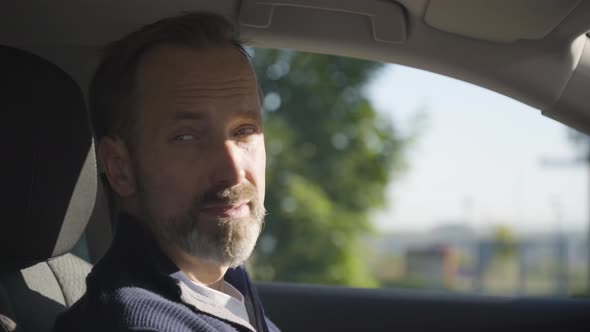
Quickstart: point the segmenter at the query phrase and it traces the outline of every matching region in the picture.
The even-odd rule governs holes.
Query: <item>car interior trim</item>
[[[371,23],[373,39],[378,42],[393,43],[404,43],[407,37],[406,27],[407,23],[404,10],[402,6],[395,2],[387,2],[375,0],[366,0],[362,2],[343,2],[339,7],[334,6],[334,1],[318,0],[267,1],[249,0],[243,0],[241,4],[239,19],[239,23],[243,26],[261,29],[267,29],[272,25],[275,12],[279,10],[284,11],[292,10],[293,8],[306,9],[307,12],[320,10],[325,11],[338,12],[356,15],[361,15],[367,17]]]

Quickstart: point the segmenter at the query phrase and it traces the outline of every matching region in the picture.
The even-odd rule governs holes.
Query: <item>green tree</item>
[[[517,241],[510,227],[504,224],[500,224],[493,227],[493,240],[496,245],[498,252],[500,258],[505,259],[510,259],[515,257],[516,251]]]
[[[373,62],[334,56],[303,53],[286,50],[268,50],[257,49],[252,58],[264,96],[265,133],[267,148],[267,182],[266,205],[268,213],[265,228],[253,260],[253,271],[256,279],[352,285],[369,287],[377,285],[366,264],[366,252],[361,242],[363,236],[373,231],[367,216],[370,210],[384,206],[386,185],[403,169],[403,153],[407,139],[397,133],[392,123],[375,111],[363,93],[363,89],[382,64]]]

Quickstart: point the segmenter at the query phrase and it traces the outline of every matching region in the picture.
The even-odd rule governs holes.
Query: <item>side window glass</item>
[[[589,142],[587,138],[550,119],[541,116],[540,112],[507,97],[467,83],[416,69],[356,59],[283,50],[250,49],[263,94],[267,156],[266,225],[250,263],[254,278],[259,281],[279,281],[371,287],[413,288],[504,295],[532,295],[583,296],[588,293],[588,191],[587,178]]]

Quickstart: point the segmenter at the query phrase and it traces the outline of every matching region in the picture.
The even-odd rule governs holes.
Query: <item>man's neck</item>
[[[162,250],[191,281],[201,284],[216,290],[221,290],[223,279],[228,267],[222,266],[208,262],[187,254],[174,245],[162,245],[160,242],[160,246]]]

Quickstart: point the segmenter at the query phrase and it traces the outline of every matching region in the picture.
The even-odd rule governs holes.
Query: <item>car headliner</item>
[[[212,1],[182,0],[167,1],[163,0],[96,1],[67,0],[52,2],[37,0],[4,1],[0,6],[0,44],[15,46],[37,53],[60,66],[74,77],[84,87],[95,64],[100,46],[146,23],[188,11],[205,10],[219,13],[238,23],[242,39],[257,47],[287,48],[306,51],[343,55],[400,64],[427,70],[473,83],[501,93],[539,109],[546,115],[590,134],[590,104],[588,100],[590,81],[590,39],[586,34],[590,29],[590,1],[574,0],[504,0],[498,1],[476,0],[401,0],[397,1],[373,0],[219,0]]]

